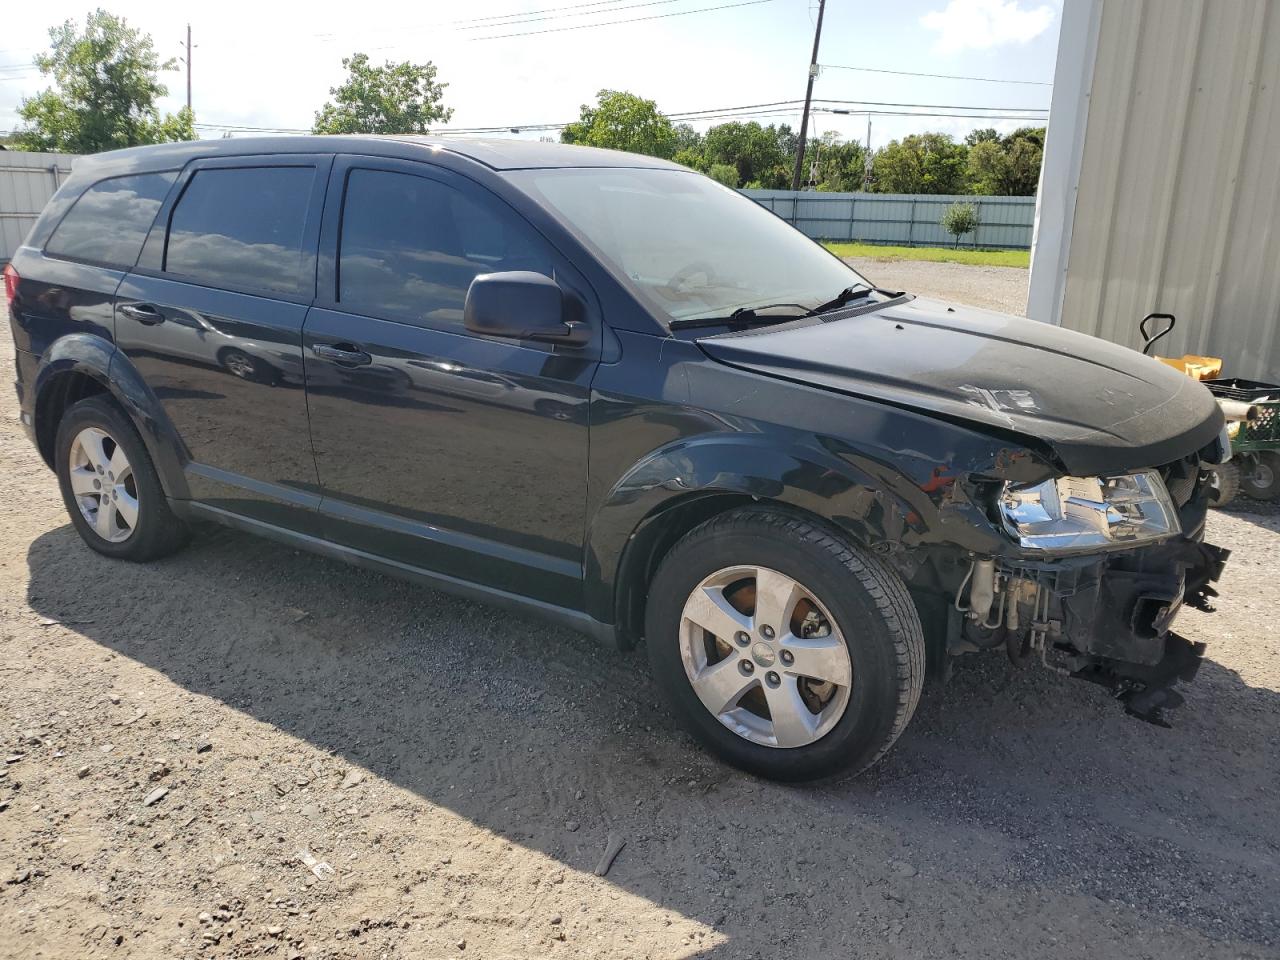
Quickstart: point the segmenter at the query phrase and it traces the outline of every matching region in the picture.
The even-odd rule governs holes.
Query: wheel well
[[[649,585],[662,560],[673,546],[690,531],[715,515],[746,505],[759,502],[748,496],[729,494],[704,494],[689,496],[661,509],[643,522],[628,544],[619,566],[617,582],[617,625],[620,645],[627,649],[634,647],[643,636],[645,611]]]
[[[620,563],[617,582],[617,623],[619,643],[625,650],[635,647],[644,635],[644,620],[649,586],[662,560],[675,544],[697,526],[719,514],[745,506],[769,507],[802,516],[810,522],[827,528],[838,537],[856,539],[849,530],[838,527],[825,518],[786,504],[740,495],[710,494],[693,496],[677,502],[646,519],[630,542]],[[931,676],[941,672],[940,662],[945,659],[946,608],[950,603],[934,586],[908,582],[907,587],[925,629],[928,658]]]
[[[36,404],[35,427],[38,448],[47,465],[54,467],[54,446],[59,425],[67,409],[86,397],[110,393],[101,382],[89,375],[77,372],[66,372],[55,377],[42,389]]]

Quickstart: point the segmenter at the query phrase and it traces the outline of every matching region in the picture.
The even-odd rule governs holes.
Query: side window
[[[541,239],[523,221],[497,203],[485,203],[447,185],[423,177],[388,171],[354,169],[348,175],[343,209],[338,268],[338,300],[346,311],[430,325],[462,324],[466,291],[476,274],[512,270],[528,270],[551,275],[552,262]]]
[[[45,252],[50,255],[96,262],[123,268],[133,267],[146,236],[177,174],[173,171],[110,178],[96,183],[83,193],[58,225],[46,245]]]
[[[234,288],[246,288],[296,296],[304,288],[303,269],[310,260],[301,248],[315,173],[314,167],[277,166],[249,168],[211,168],[198,170],[187,185],[171,215],[163,270],[203,284]]]

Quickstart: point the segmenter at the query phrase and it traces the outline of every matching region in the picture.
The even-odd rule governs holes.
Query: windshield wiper
[[[840,308],[860,294],[865,293],[881,292],[866,284],[856,284],[845,288],[832,299],[815,307],[806,314],[806,316],[816,316],[826,312]]]
[[[830,300],[810,309],[796,303],[775,303],[749,308],[738,308],[726,316],[679,319],[672,320],[669,324],[670,329],[692,329],[737,324],[759,326],[818,316],[844,306],[850,301],[864,294],[878,293],[891,298],[901,296],[900,292],[888,291],[865,284],[856,284],[846,288]],[[760,311],[780,307],[794,307],[804,312],[794,314],[772,315],[762,315]]]
[[[673,319],[669,324],[670,329],[692,329],[730,324],[763,325],[783,322],[808,316],[808,312],[778,315],[762,315],[760,311],[782,307],[794,307],[802,311],[808,311],[803,305],[795,303],[775,303],[749,308],[744,307],[736,309],[726,316]]]

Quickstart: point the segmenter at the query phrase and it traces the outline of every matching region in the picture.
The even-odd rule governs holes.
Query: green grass
[[[1000,266],[1029,268],[1030,252],[1026,250],[991,250],[942,247],[918,247],[890,246],[853,242],[824,242],[825,246],[837,255],[843,257],[862,257],[896,261],[907,260],[938,262],[951,262],[972,265]]]

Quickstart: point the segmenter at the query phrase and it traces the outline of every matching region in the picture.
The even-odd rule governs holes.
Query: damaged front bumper
[[[1037,562],[991,558],[974,560],[968,579],[968,590],[956,601],[948,645],[951,653],[1003,647],[1017,664],[1035,658],[1057,673],[1105,685],[1124,703],[1127,712],[1149,722],[1166,725],[1161,711],[1180,705],[1183,699],[1173,688],[1178,681],[1191,681],[1198,669],[1205,645],[1188,641],[1170,629],[1183,603],[1208,611],[1230,551],[1192,538],[1180,538],[1124,553]]]

